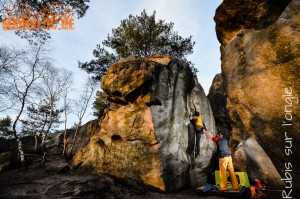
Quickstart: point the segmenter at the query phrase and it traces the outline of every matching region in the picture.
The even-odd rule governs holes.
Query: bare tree
[[[67,89],[71,86],[72,80],[72,73],[69,71],[65,69],[60,69],[53,67],[48,67],[45,71],[42,77],[42,85],[41,90],[44,97],[45,95],[46,101],[47,101],[50,108],[49,115],[49,123],[47,124],[47,128],[44,134],[41,145],[43,146],[45,142],[53,124],[53,118],[55,103],[58,103],[62,96],[63,97],[66,90]]]
[[[78,131],[79,128],[82,124],[82,120],[86,112],[86,111],[90,104],[92,97],[94,93],[97,88],[98,82],[93,79],[94,78],[89,77],[84,85],[84,88],[83,92],[76,103],[76,112],[74,113],[77,117],[78,118],[78,122],[76,125],[76,127],[73,139],[71,150],[70,152],[72,153],[74,145],[75,144]]]
[[[16,105],[18,108],[17,115],[13,123],[13,134],[17,141],[20,158],[23,165],[25,160],[24,155],[21,141],[18,136],[17,131],[17,125],[24,110],[25,106],[29,100],[30,96],[32,93],[34,87],[34,83],[41,77],[43,70],[49,66],[49,62],[45,60],[45,57],[43,57],[44,50],[42,45],[38,45],[40,46],[35,46],[28,50],[25,56],[23,56],[20,64],[18,68],[13,74],[13,88],[12,93],[14,97],[18,100]]]
[[[25,52],[22,50],[18,49],[15,47],[10,47],[2,45],[1,47],[0,45],[0,80],[1,78],[0,85],[0,112],[2,112],[12,108],[15,104],[16,103],[15,99],[10,96],[11,92],[12,79],[11,77],[13,72],[17,70],[22,58],[25,56]]]
[[[8,47],[4,45],[0,46],[0,74],[6,73],[10,73],[16,66],[16,64],[20,58],[21,56],[25,54],[26,53],[22,51],[12,47],[13,48]]]
[[[72,111],[72,99],[71,101],[68,97],[71,91],[71,89],[72,88],[68,87],[64,90],[63,95],[63,100],[64,116],[64,132],[63,149],[63,156],[65,155],[66,149],[66,145],[67,139],[66,141],[67,135],[67,126],[68,116]]]

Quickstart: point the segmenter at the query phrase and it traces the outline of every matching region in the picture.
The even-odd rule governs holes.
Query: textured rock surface
[[[73,129],[67,129],[66,143],[66,151],[65,156],[69,159],[73,157],[73,155],[79,151],[86,146],[89,142],[92,135],[98,132],[100,128],[99,125],[99,120],[93,120],[81,126],[78,130],[77,137],[72,151],[71,151],[74,135],[75,130]],[[49,140],[46,144],[47,152],[48,155],[61,155],[63,150],[64,131],[59,131],[54,135],[53,139]]]
[[[0,141],[0,159],[5,158],[3,160],[3,161],[0,160],[0,170],[4,171],[5,170],[20,168],[20,164],[18,156],[17,149],[16,139],[7,139],[1,138]],[[30,159],[27,159],[29,154],[37,153],[36,152],[34,148],[35,140],[33,136],[26,136],[21,138],[23,148],[25,155],[26,160],[30,162]]]
[[[299,70],[300,64],[300,11],[300,1],[296,0],[291,2],[274,24],[260,30],[242,30],[235,35],[226,46],[222,55],[222,75],[224,78],[225,92],[228,98],[227,102],[227,106],[236,111],[238,117],[243,125],[239,128],[244,128],[253,139],[243,142],[248,149],[258,147],[253,140],[254,138],[270,158],[280,175],[285,178],[287,174],[286,169],[286,164],[291,163],[293,167],[291,172],[293,179],[293,194],[299,189],[299,178],[300,162],[295,153],[300,150],[299,118],[300,114],[298,100],[300,92]],[[273,178],[269,183],[276,185],[287,181],[282,181],[280,177],[276,177],[277,173],[269,173]],[[262,165],[258,159],[254,159],[257,163],[257,168],[261,168],[267,161]],[[285,149],[290,148],[293,154],[287,155]],[[265,157],[258,149],[255,153]],[[264,178],[268,174],[262,172]],[[292,124],[287,127],[282,124]],[[247,154],[246,150],[242,153]]]
[[[0,138],[0,153],[6,152],[9,151],[15,151],[17,147],[16,143],[16,139],[8,139]],[[25,153],[33,153],[35,152],[34,148],[35,140],[33,136],[25,136],[20,138],[22,143],[23,149]]]
[[[241,141],[245,140],[250,137],[249,133],[246,129],[237,112],[231,103],[229,99],[226,94],[223,79],[221,74],[217,74],[214,79],[208,95],[208,98],[212,107],[213,113],[215,117],[217,129],[226,132],[230,133],[230,146],[232,153],[236,150]]]
[[[234,107],[231,104],[225,93],[223,79],[221,74],[217,74],[214,79],[209,93],[208,98],[212,105],[212,109],[216,119],[216,127],[222,131],[229,132],[231,135],[230,139],[229,144],[232,154],[234,167],[240,171],[246,171],[251,179],[261,179],[266,182],[270,185],[275,186],[283,186],[280,176],[272,162],[262,147],[258,143],[250,134],[247,130]]]
[[[229,112],[226,106],[227,102],[227,97],[225,91],[223,80],[221,73],[218,73],[214,78],[207,97],[208,97],[215,119],[216,126],[218,130],[225,131],[232,131],[232,122],[230,118]]]
[[[206,139],[201,140],[202,157],[196,159],[196,168],[190,172],[190,163],[187,157],[186,151],[188,143],[188,134],[189,112],[194,103],[196,107],[203,115],[204,121],[209,129],[215,130],[214,118],[208,101],[203,90],[187,65],[180,61],[168,56],[155,56],[145,59],[130,57],[111,66],[107,74],[103,79],[102,88],[111,102],[108,112],[101,123],[101,130],[92,137],[88,145],[73,157],[72,167],[80,171],[92,170],[101,173],[107,173],[131,184],[141,184],[161,190],[177,190],[191,184],[196,187],[205,181],[208,168],[212,154],[216,146]]]
[[[236,33],[243,29],[263,29],[273,24],[279,17],[288,4],[292,1],[290,0],[237,0],[224,0],[221,5],[217,8],[216,13],[214,19],[216,23],[216,29],[217,37],[221,45],[221,51],[225,47],[230,40],[236,35]]]
[[[248,138],[248,139],[241,141],[237,148],[237,149],[233,155],[233,160],[235,167],[242,171],[246,171],[252,180],[255,179],[262,179],[263,182],[269,185],[269,187],[281,187],[283,184],[280,176],[273,164],[271,160],[263,149],[254,138]]]

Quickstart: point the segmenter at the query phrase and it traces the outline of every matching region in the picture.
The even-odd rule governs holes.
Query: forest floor
[[[103,176],[88,174],[75,174],[62,168],[68,163],[62,159],[58,160],[52,160],[46,163],[43,168],[39,168],[39,162],[28,166],[28,170],[20,169],[7,171],[0,174],[0,198],[7,199],[31,199],[48,198],[91,199],[161,199],[183,199],[187,198],[192,199],[196,199],[203,198],[196,194],[196,190],[186,190],[174,193],[167,193],[155,192],[136,187],[134,188],[116,181],[108,176]],[[217,198],[222,199],[221,197],[204,197],[207,199]]]
[[[63,159],[58,159],[47,162],[43,168],[39,168],[39,163],[36,163],[29,165],[28,170],[20,169],[7,171],[0,174],[0,198],[7,199],[40,199],[48,198],[89,199],[199,199],[203,198],[208,199],[223,199],[222,197],[210,196],[201,196],[197,195],[196,191],[191,189],[172,193],[165,193],[146,190],[142,188],[129,186],[120,182],[119,182],[108,176],[102,176],[90,174],[75,174],[67,169],[67,162]]]

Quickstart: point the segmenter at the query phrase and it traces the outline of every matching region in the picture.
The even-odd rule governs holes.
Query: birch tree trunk
[[[37,151],[37,147],[38,143],[37,138],[37,131],[35,131],[34,135],[35,143],[35,147],[34,145],[35,153]]]
[[[70,152],[72,155],[74,145],[75,145],[76,140],[78,131],[80,126],[81,126],[81,122],[82,118],[81,118],[78,123],[76,127],[76,129],[74,135],[72,144]]]
[[[22,147],[22,143],[20,138],[18,137],[16,128],[21,116],[24,110],[27,99],[29,95],[29,93],[35,81],[41,77],[41,71],[43,70],[38,70],[39,67],[45,67],[47,64],[39,62],[41,61],[40,56],[42,45],[40,45],[36,50],[35,48],[33,60],[32,61],[29,57],[25,56],[23,60],[26,65],[27,68],[24,69],[24,71],[20,70],[19,69],[14,77],[13,75],[14,87],[14,91],[13,91],[15,96],[19,101],[21,105],[19,111],[15,120],[13,124],[13,134],[16,139],[21,162],[23,166],[25,165],[25,161],[24,152]]]
[[[44,145],[48,135],[52,126],[53,122],[53,111],[54,101],[54,97],[51,96],[50,99],[50,109],[49,122],[48,127],[44,134],[41,145],[44,149]]]
[[[78,110],[76,114],[79,120],[75,131],[73,140],[71,148],[71,155],[76,141],[78,130],[82,123],[82,120],[90,103],[90,101],[97,87],[97,82],[91,78],[88,78],[85,84],[85,86],[84,91],[80,97],[80,98],[77,103],[77,106]]]

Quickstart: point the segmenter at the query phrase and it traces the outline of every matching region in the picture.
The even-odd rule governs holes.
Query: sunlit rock
[[[222,54],[222,73],[224,89],[224,96],[228,98],[224,101],[226,105],[230,119],[231,128],[234,144],[232,147],[235,151],[235,157],[236,165],[248,170],[250,175],[257,176],[265,180],[268,185],[273,186],[283,185],[282,188],[289,187],[291,182],[293,191],[299,188],[299,180],[300,160],[296,154],[300,149],[299,119],[300,110],[299,106],[300,86],[299,76],[300,56],[300,1],[293,0],[279,16],[278,20],[259,30],[251,29],[238,30],[228,40]],[[283,179],[287,179],[292,174],[292,182]],[[274,13],[275,20],[278,13]],[[237,23],[234,19],[230,23]],[[246,160],[245,164],[239,163]],[[277,171],[272,168],[273,164]],[[215,116],[223,114],[219,113]],[[242,9],[237,7],[237,10]]]
[[[106,173],[122,180],[130,184],[140,184],[164,191],[177,190],[188,185],[197,186],[205,182],[211,158],[216,146],[204,137],[201,141],[202,156],[196,159],[195,169],[191,171],[191,163],[187,157],[188,137],[189,111],[195,107],[200,111],[208,128],[214,131],[215,127],[213,115],[208,101],[202,88],[186,63],[168,56],[157,55],[146,59],[130,57],[111,66],[103,80],[101,87],[111,103],[109,110],[100,124],[101,130],[92,137],[88,145],[74,156],[72,166],[77,171],[86,171],[100,173]]]
[[[214,19],[216,23],[216,31],[217,37],[221,45],[221,52],[224,48],[229,42],[240,30],[245,29],[254,29],[258,30],[266,28],[276,22],[284,10],[291,1],[292,0],[229,0],[224,0],[217,9]]]

